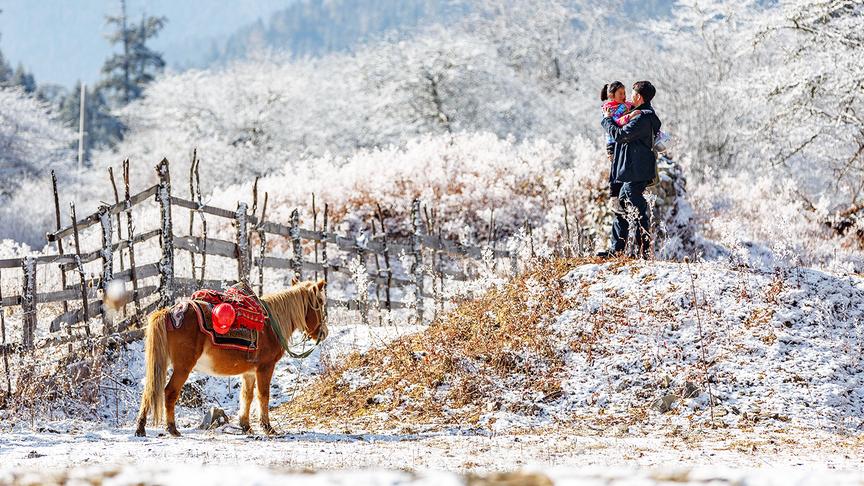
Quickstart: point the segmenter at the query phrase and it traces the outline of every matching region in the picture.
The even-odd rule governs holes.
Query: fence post
[[[382,276],[382,270],[378,253],[374,251],[372,252],[375,263],[376,271],[376,277],[374,280],[378,320],[379,324],[382,323],[381,300],[381,289],[380,280]],[[370,222],[372,233],[373,242],[377,237],[377,228],[375,215],[373,215]]]
[[[127,226],[127,244],[130,266],[130,279],[132,283],[132,298],[134,305],[136,315],[141,311],[138,293],[138,287],[134,249],[133,236],[132,206],[130,192],[129,167],[129,159],[125,159],[123,163],[124,194],[125,196],[125,207]]]
[[[256,227],[260,245],[259,248],[258,273],[258,278],[259,296],[263,295],[264,283],[264,261],[266,249],[266,233],[263,228],[265,221],[267,206],[268,205],[269,193],[265,192],[264,200],[260,218],[257,223]]]
[[[169,163],[166,157],[155,167],[159,178],[159,185],[156,195],[157,200],[160,206],[161,225],[160,242],[162,254],[160,262],[160,281],[159,285],[160,305],[164,307],[173,304],[175,292],[174,283],[174,252],[171,204],[171,193]]]
[[[357,289],[356,300],[361,317],[361,320],[364,325],[369,325],[368,315],[369,305],[369,288],[367,283],[366,288],[361,292],[359,288]],[[367,252],[362,248],[358,248],[356,255],[362,270],[366,275],[367,280],[368,282],[367,259]],[[351,253],[349,253],[349,258],[351,257]]]
[[[238,280],[247,284],[249,283],[250,269],[249,259],[250,259],[249,251],[250,251],[249,245],[248,222],[247,211],[248,207],[246,203],[239,202],[235,214],[235,222],[237,229],[236,242],[237,240],[238,264]]]
[[[22,341],[24,348],[31,348],[34,343],[34,336],[37,323],[36,306],[36,263],[34,257],[25,257],[22,261],[22,268],[24,277],[21,301],[24,319],[22,333]]]
[[[414,258],[412,265],[411,272],[414,278],[415,285],[417,296],[416,306],[417,318],[417,324],[423,324],[423,283],[424,277],[422,271],[422,232],[420,222],[420,201],[416,199],[412,201],[411,220],[413,233],[411,239],[412,251]]]
[[[61,218],[57,180],[55,172],[52,169],[51,173],[55,210],[55,215],[56,229],[58,232],[61,228]],[[60,266],[61,287],[65,289],[67,285],[66,272],[62,264]],[[62,238],[57,238],[56,243],[59,256],[64,256],[64,251]],[[63,313],[66,314],[69,310],[68,303],[65,299],[62,303]],[[71,323],[67,323],[67,332],[70,337],[72,334],[72,327]],[[52,332],[59,329],[51,329]]]
[[[329,205],[325,203],[323,214],[321,244],[321,261],[323,268],[323,277],[326,283],[328,281],[329,273],[329,263],[327,253],[327,242],[328,220]]]
[[[0,337],[2,337],[2,341],[0,341],[0,345],[2,345],[2,355],[4,367],[4,372],[6,379],[6,384],[7,398],[11,393],[11,379],[9,372],[8,353],[6,344],[6,336],[5,313],[2,302],[2,285],[0,285]]]
[[[315,262],[314,278],[317,283],[318,280],[318,270],[319,258],[318,247],[319,243],[317,239],[313,240],[314,250],[314,264]],[[316,194],[312,193],[312,208],[313,226],[312,228],[313,232],[317,232],[317,211],[315,195]]]
[[[72,222],[73,232],[73,238],[75,249],[75,262],[79,277],[79,281],[82,301],[82,322],[84,322],[86,334],[89,339],[91,335],[89,324],[89,307],[87,291],[86,279],[81,260],[80,243],[75,206],[74,202],[70,204],[70,217]]]
[[[295,273],[295,275],[298,280],[302,280],[302,249],[300,236],[299,219],[299,213],[296,208],[292,211],[291,216],[290,237],[292,241],[293,255],[292,254],[291,266]]]
[[[200,160],[196,159],[194,170],[195,178],[195,201],[198,206],[198,215],[201,222],[202,234],[200,278],[199,282],[199,286],[203,287],[205,276],[207,257],[207,241],[208,237],[207,228],[207,221],[205,217],[205,214],[202,209],[204,205],[200,187],[200,174],[199,170],[200,166]]]
[[[197,148],[193,148],[192,160],[190,165],[189,182],[189,194],[190,201],[195,201],[195,174],[197,162]],[[196,213],[196,209],[189,209],[189,229],[188,233],[190,238],[194,238],[194,222]],[[192,279],[195,280],[196,276],[196,252],[190,249],[189,251]]]
[[[109,207],[105,205],[100,206],[97,214],[99,215],[102,233],[101,237],[102,241],[102,248],[100,252],[102,260],[102,268],[101,287],[103,291],[103,299],[101,312],[103,320],[103,333],[107,335],[113,332],[113,324],[108,314],[105,310],[104,301],[107,295],[109,285],[113,277],[112,220],[110,216]]]
[[[382,249],[386,271],[386,291],[385,289],[386,307],[388,312],[392,310],[391,301],[392,270],[389,253],[387,235],[387,230],[385,225],[385,221],[381,205],[376,203],[377,213],[382,232]],[[388,320],[391,318],[388,315]]]
[[[116,206],[119,205],[119,195],[112,167],[108,168],[110,182],[111,182]],[[121,215],[119,210],[116,215],[116,230],[118,243],[123,241]],[[119,259],[120,268],[121,272],[125,270],[123,254],[121,249],[118,254]],[[124,308],[124,314],[125,312],[125,306]]]

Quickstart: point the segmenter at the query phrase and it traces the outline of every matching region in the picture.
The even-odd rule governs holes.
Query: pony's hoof
[[[146,437],[146,433],[144,429],[139,429],[135,431],[135,436],[138,437]]]
[[[263,428],[265,433],[269,436],[277,435],[277,431],[271,426],[269,424],[265,425],[262,425]]]
[[[252,428],[250,424],[246,423],[248,424],[240,424],[241,431],[244,433],[248,433],[247,434],[252,432]]]
[[[177,430],[176,426],[171,426],[166,429],[168,430],[169,434],[175,437],[180,437],[183,435]]]

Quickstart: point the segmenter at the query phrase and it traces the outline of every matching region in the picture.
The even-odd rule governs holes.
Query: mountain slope
[[[460,18],[469,9],[463,4],[449,0],[303,0],[295,3],[288,7],[273,14],[267,21],[259,20],[240,29],[223,41],[216,41],[198,64],[202,66],[224,63],[231,60],[246,58],[272,51],[289,53],[295,57],[316,56],[331,52],[346,51],[363,42],[391,31],[412,30],[428,23],[447,22]]]

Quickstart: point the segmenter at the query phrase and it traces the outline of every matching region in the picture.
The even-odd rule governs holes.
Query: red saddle
[[[220,291],[209,289],[198,290],[192,294],[191,299],[206,302],[214,306],[224,303],[228,304],[234,309],[236,317],[232,327],[242,327],[258,331],[262,331],[268,316],[262,304],[250,289],[246,288],[230,287],[224,291]]]

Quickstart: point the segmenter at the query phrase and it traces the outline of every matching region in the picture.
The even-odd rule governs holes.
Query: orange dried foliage
[[[597,259],[558,259],[518,277],[503,287],[491,290],[481,298],[463,303],[431,324],[425,331],[397,339],[385,347],[349,355],[291,401],[273,412],[281,423],[328,425],[371,421],[396,423],[457,424],[475,424],[482,414],[499,408],[502,388],[509,379],[519,378],[519,391],[539,394],[543,400],[551,401],[561,397],[561,383],[556,377],[564,367],[563,356],[553,348],[545,328],[567,305],[562,278],[576,266],[597,261]],[[530,308],[524,304],[529,282],[543,287],[543,296]],[[534,413],[530,404],[518,412]]]

